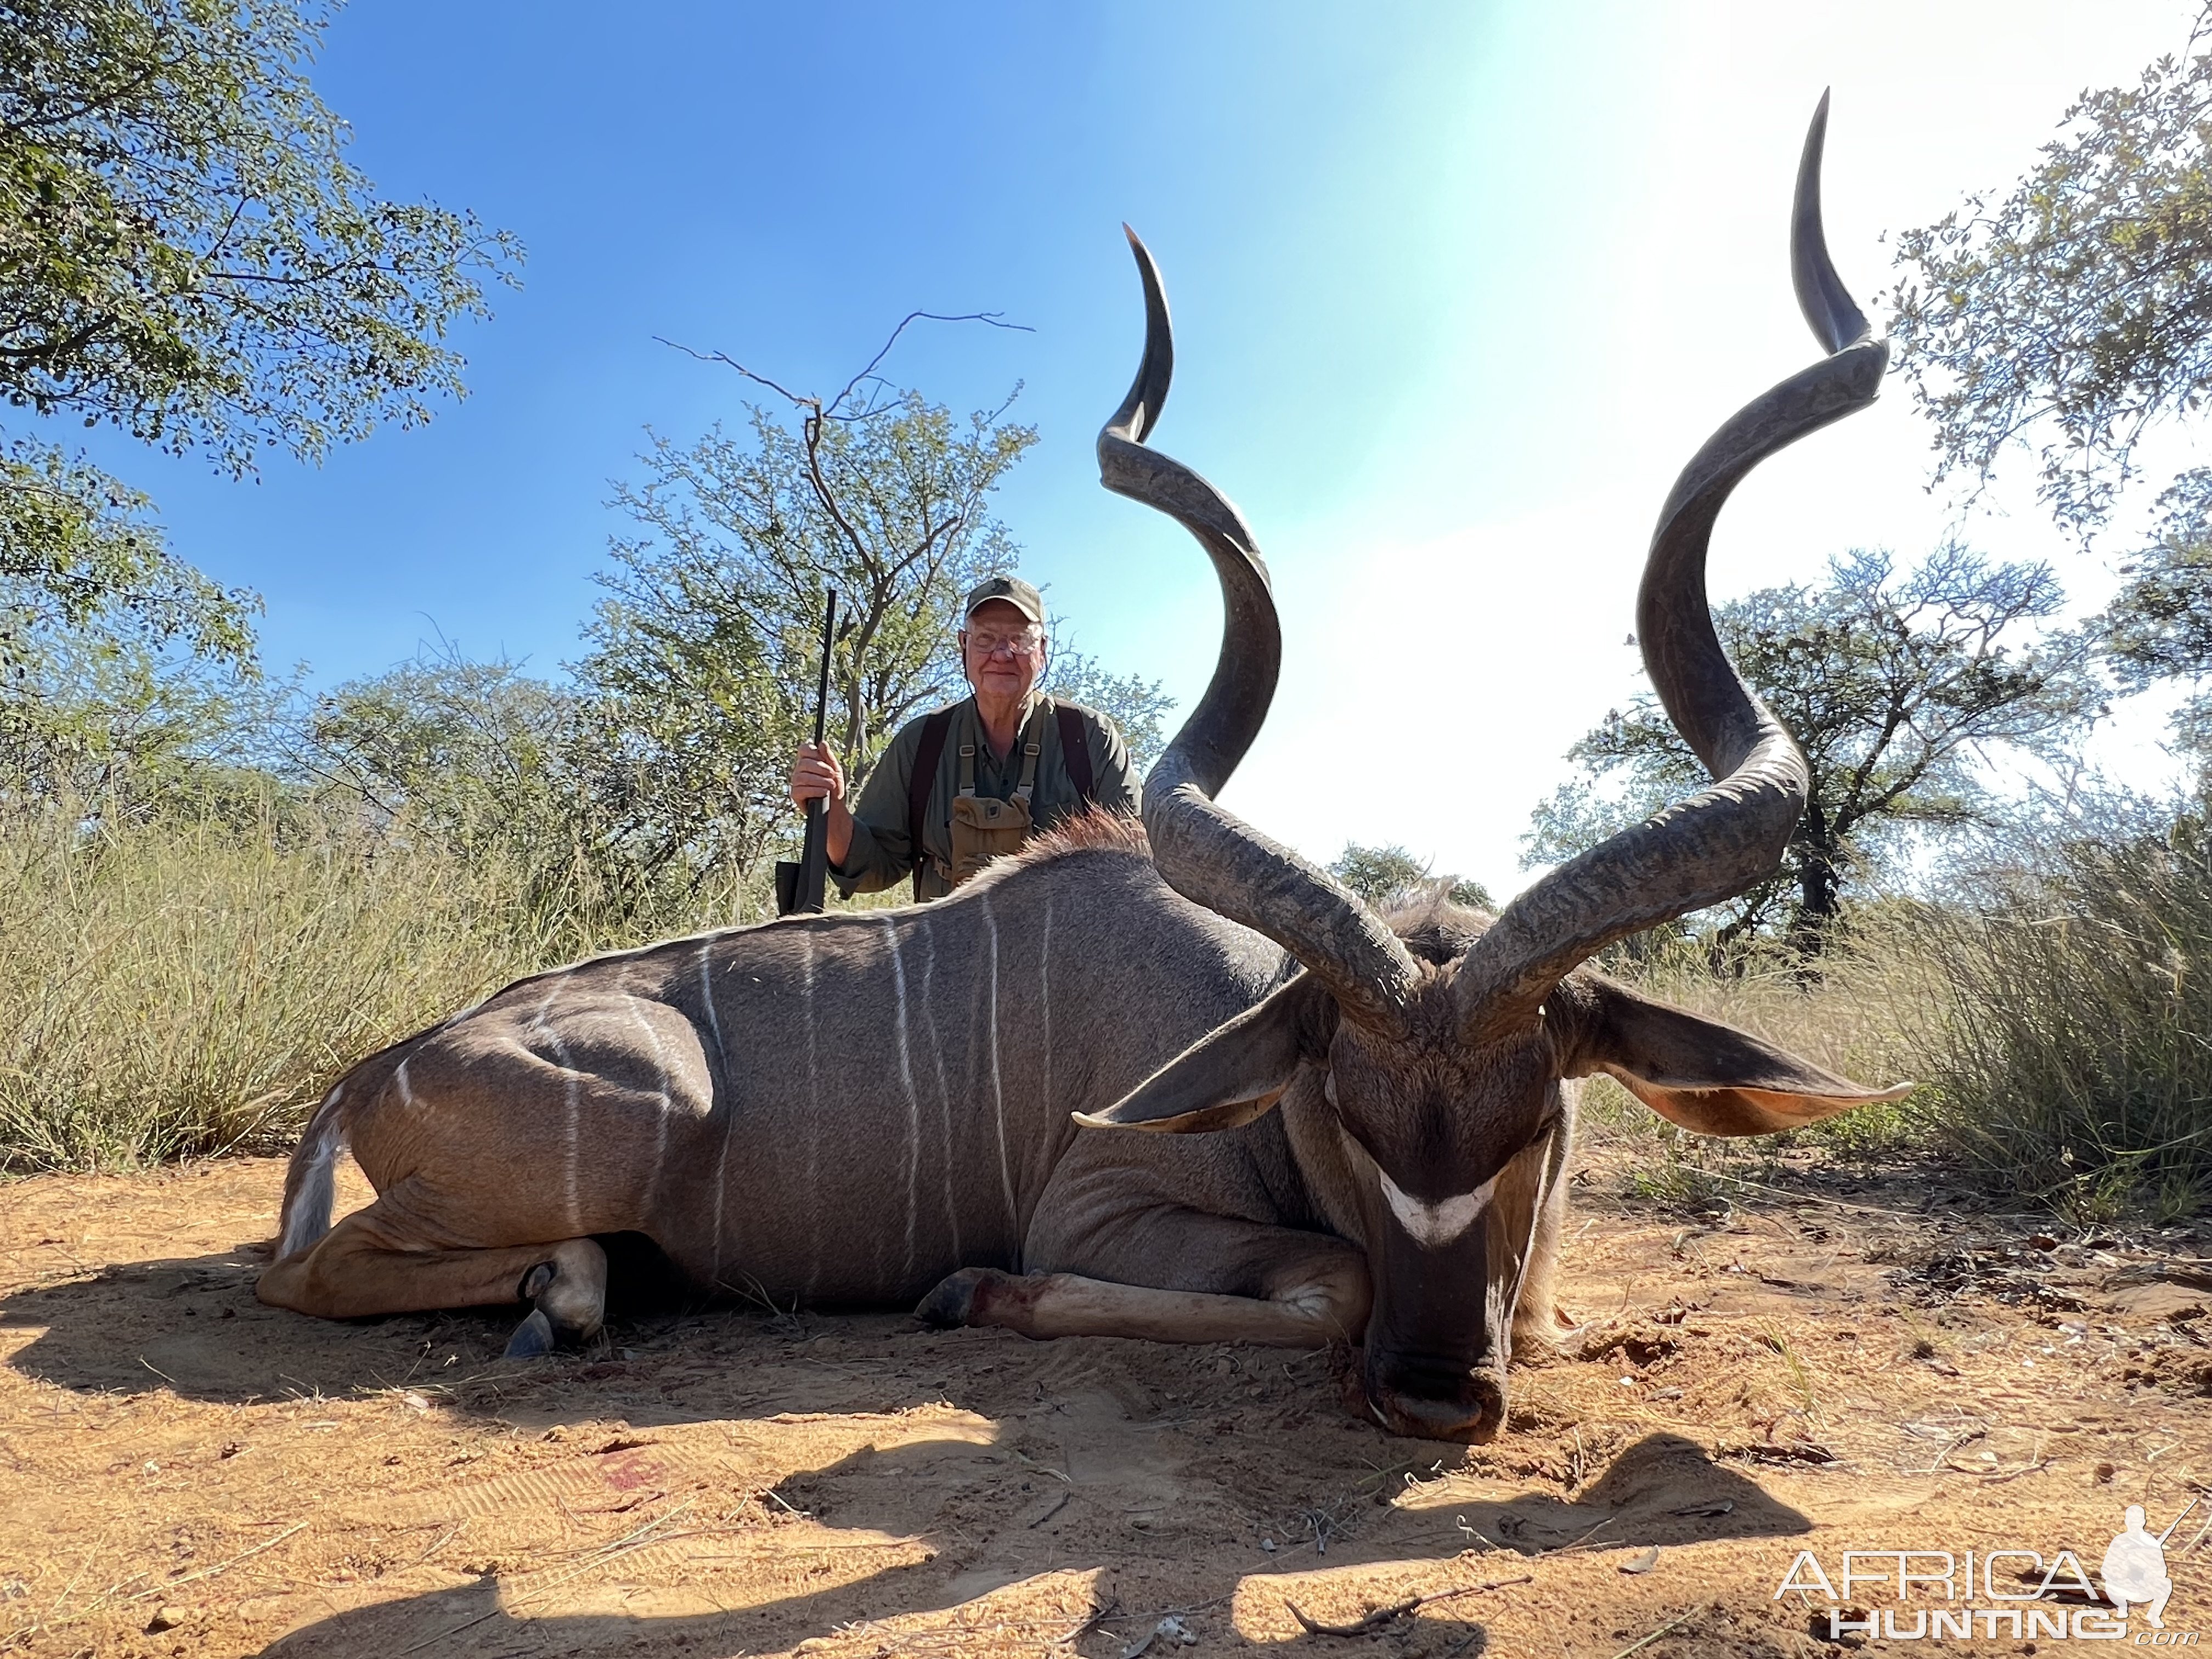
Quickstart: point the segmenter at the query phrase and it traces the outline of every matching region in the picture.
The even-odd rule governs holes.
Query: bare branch
[[[795,392],[776,381],[749,368],[723,351],[704,352],[658,335],[651,337],[698,361],[728,366],[745,378],[783,397],[795,407],[813,411],[817,419],[847,421],[871,418],[890,405],[872,405],[858,411],[840,412],[847,399],[864,384],[890,385],[875,373],[908,326],[915,321],[976,322],[1010,331],[1036,332],[1032,326],[1008,322],[1000,312],[947,314],[914,311],[899,322],[870,361],[830,399]]]

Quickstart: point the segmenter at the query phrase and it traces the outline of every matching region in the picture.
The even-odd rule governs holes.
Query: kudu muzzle
[[[1497,1319],[1491,1307],[1487,1224],[1480,1220],[1457,1239],[1439,1249],[1422,1245],[1397,1228],[1388,1228],[1369,1251],[1373,1297],[1364,1345],[1362,1378],[1370,1411],[1392,1433],[1444,1440],[1480,1442],[1493,1438],[1504,1421],[1510,1322]]]

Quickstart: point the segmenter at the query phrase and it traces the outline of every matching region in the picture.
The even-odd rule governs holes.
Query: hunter
[[[972,696],[908,723],[899,731],[865,783],[856,809],[848,808],[842,768],[829,746],[802,744],[790,776],[790,796],[802,807],[817,798],[826,801],[828,872],[845,896],[884,889],[910,876],[917,900],[941,898],[989,863],[1088,805],[1134,817],[1139,811],[1139,786],[1121,735],[1108,717],[1085,707],[1040,694],[1036,689],[1049,654],[1042,598],[1036,587],[1016,577],[995,574],[968,594],[957,640]]]

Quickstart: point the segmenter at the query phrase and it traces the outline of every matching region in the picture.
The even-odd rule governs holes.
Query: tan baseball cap
[[[1030,620],[1042,626],[1046,619],[1041,594],[1036,586],[1013,575],[1000,574],[986,578],[968,594],[963,611],[963,620],[988,601],[998,599],[1011,603]]]

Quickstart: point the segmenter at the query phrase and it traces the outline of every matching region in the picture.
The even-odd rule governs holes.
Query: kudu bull
[[[1840,1079],[1742,1032],[1657,1003],[1579,966],[1607,943],[1740,892],[1775,868],[1805,800],[1806,762],[1723,655],[1709,617],[1703,571],[1710,527],[1729,491],[1765,455],[1872,400],[1886,357],[1828,263],[1817,200],[1825,101],[1802,157],[1792,235],[1797,297],[1831,355],[1747,406],[1690,462],[1660,519],[1640,595],[1638,637],[1668,712],[1719,782],[1553,872],[1491,919],[1440,903],[1388,925],[1347,891],[1213,804],[1261,726],[1276,681],[1280,638],[1265,568],[1236,509],[1193,472],[1145,445],[1170,385],[1171,333],[1157,271],[1132,234],[1147,306],[1146,347],[1132,392],[1098,440],[1104,484],[1180,520],[1211,555],[1225,601],[1224,642],[1207,691],[1146,781],[1143,830],[1094,818],[927,908],[787,919],[604,957],[526,980],[356,1066],[314,1113],[288,1176],[278,1257],[258,1284],[264,1301],[332,1317],[515,1301],[534,1304],[509,1349],[529,1353],[599,1328],[608,1270],[598,1235],[645,1233],[696,1285],[820,1304],[922,1299],[924,1318],[1025,1332],[1305,1345],[1364,1340],[1364,1386],[1374,1415],[1394,1431],[1480,1440],[1502,1422],[1511,1341],[1548,1330],[1577,1078],[1604,1070],[1674,1122],[1711,1135],[1769,1133],[1895,1095]],[[332,1158],[347,1140],[380,1195],[331,1230]]]

